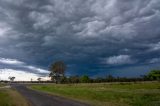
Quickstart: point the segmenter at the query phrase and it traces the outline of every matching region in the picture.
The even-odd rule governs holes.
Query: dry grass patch
[[[14,106],[30,106],[29,102],[27,102],[25,98],[15,90],[13,89],[11,90],[8,91],[8,92],[11,98],[12,98],[12,102],[17,105]]]
[[[15,90],[13,89],[0,89],[0,106],[30,106],[30,104],[26,101],[24,97]]]

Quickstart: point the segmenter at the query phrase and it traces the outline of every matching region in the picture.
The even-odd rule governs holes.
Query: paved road
[[[37,91],[32,90],[25,87],[27,86],[23,85],[12,85],[12,87],[16,88],[18,92],[20,92],[32,105],[33,106],[87,106],[89,105],[85,104],[75,101],[63,98],[64,97],[60,97],[51,95]]]

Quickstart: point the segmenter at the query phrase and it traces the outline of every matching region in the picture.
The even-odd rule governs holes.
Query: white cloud
[[[156,63],[160,62],[160,58],[154,58],[150,60],[149,63]]]
[[[160,42],[159,42],[155,44],[151,44],[150,47],[150,51],[155,51],[160,50]]]
[[[104,21],[99,21],[97,20],[93,21],[86,23],[84,30],[81,32],[77,34],[86,37],[84,36],[93,37],[97,36],[95,37],[99,36],[100,31],[105,28],[106,23]],[[76,26],[77,28],[81,26]]]
[[[106,62],[108,63],[106,64],[117,65],[130,64],[134,62],[131,58],[131,56],[127,55],[117,55],[119,56],[114,56],[107,58]]]
[[[43,69],[32,66],[23,66],[29,69],[37,71],[41,73],[48,73],[48,71]]]
[[[38,78],[41,76],[33,73],[25,72],[22,70],[7,69],[0,69],[0,80],[9,80],[8,77],[12,76],[16,77],[15,80],[16,81],[31,81],[31,78],[33,81],[37,81],[37,77]],[[49,78],[47,77],[40,77],[45,79],[43,80],[49,80]]]
[[[130,24],[131,23],[128,23],[120,25],[116,25],[105,27],[107,28],[102,31],[104,33],[102,34],[107,34],[107,36],[111,36],[117,39],[131,39],[137,35],[137,33],[134,28],[134,25]]]
[[[13,65],[17,67],[24,68],[35,71],[39,73],[48,73],[48,71],[34,66],[29,65],[23,62],[16,59],[2,58],[0,58],[0,63],[11,65]]]
[[[23,65],[25,63],[18,60],[14,59],[1,58],[0,59],[0,63],[6,64],[17,65]]]
[[[97,1],[92,4],[94,5],[91,5],[91,11],[95,12],[97,15],[107,19],[115,16],[118,14],[118,9],[115,5],[117,1],[118,0],[99,0],[101,1],[98,0]]]
[[[38,28],[42,29],[46,29],[49,28],[49,27],[57,22],[57,20],[54,16],[53,13],[41,13],[36,11],[32,11],[31,13],[30,11],[29,18],[35,22],[33,25],[33,27],[36,29],[40,29]]]
[[[0,37],[4,37],[8,32],[9,31],[12,29],[10,28],[4,23],[0,22]]]

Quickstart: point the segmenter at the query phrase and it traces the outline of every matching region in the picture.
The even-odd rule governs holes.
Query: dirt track
[[[75,101],[63,98],[64,97],[60,97],[51,95],[37,91],[36,91],[29,89],[24,85],[12,85],[13,88],[17,89],[17,91],[21,93],[32,105],[33,106],[87,106],[89,105],[85,104]]]

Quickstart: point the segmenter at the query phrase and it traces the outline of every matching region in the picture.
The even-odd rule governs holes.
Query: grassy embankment
[[[13,89],[9,89],[5,88],[7,89],[1,88],[0,89],[0,106],[29,106],[29,104],[27,102],[16,90]],[[2,84],[1,86],[3,86]]]
[[[88,103],[94,106],[123,106],[127,105],[136,106],[160,106],[160,82],[147,82],[143,83],[121,83],[117,84],[113,83],[107,84],[108,83],[98,84],[64,84],[40,85],[35,85],[31,86],[31,88],[37,90],[42,91],[56,95],[65,97],[77,100]]]

